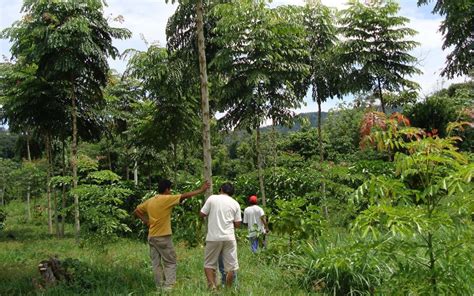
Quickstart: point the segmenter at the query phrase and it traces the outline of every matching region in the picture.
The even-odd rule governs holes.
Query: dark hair
[[[159,181],[158,188],[158,193],[164,193],[167,189],[171,189],[172,183],[170,180],[166,179],[163,179]]]
[[[230,183],[227,182],[227,183],[222,184],[220,188],[220,192],[221,191],[226,194],[230,196],[232,196],[234,193],[234,186]]]

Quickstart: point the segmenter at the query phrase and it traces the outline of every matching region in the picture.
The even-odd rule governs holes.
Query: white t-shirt
[[[248,224],[249,236],[249,237],[253,237],[257,236],[257,231],[261,233],[265,233],[265,229],[262,220],[261,222],[261,217],[265,215],[263,209],[257,205],[247,207],[244,211],[244,214],[243,223]]]
[[[233,222],[238,222],[242,221],[240,207],[239,203],[229,196],[224,194],[217,195],[210,195],[201,210],[202,213],[208,215],[208,230],[206,238],[206,241],[235,241],[234,225]]]

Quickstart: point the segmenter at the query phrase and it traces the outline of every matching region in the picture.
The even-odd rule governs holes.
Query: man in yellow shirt
[[[171,195],[171,189],[172,183],[168,180],[160,180],[158,188],[159,194],[147,200],[135,208],[134,214],[144,222],[149,227],[148,240],[150,248],[150,255],[157,287],[163,287],[167,289],[172,288],[176,281],[176,255],[171,236],[172,232],[171,227],[171,214],[173,207],[177,205],[185,199],[202,193],[210,186],[207,181],[198,189],[194,191],[176,195]],[[163,275],[165,280],[163,281]]]

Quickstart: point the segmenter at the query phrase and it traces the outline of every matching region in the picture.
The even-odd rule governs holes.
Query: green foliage
[[[15,144],[18,138],[18,136],[0,127],[0,158],[7,159],[11,159],[15,157],[17,153],[16,154]]]
[[[358,131],[361,123],[364,112],[363,108],[352,108],[342,105],[338,108],[330,112],[328,117],[324,123],[323,128],[324,137],[327,142],[324,150],[326,151],[328,160],[337,160],[342,157],[345,157],[358,151],[360,139],[360,136]]]
[[[320,207],[310,204],[305,198],[296,198],[289,200],[276,200],[275,202],[277,207],[278,215],[274,218],[273,225],[274,232],[284,235],[288,235],[291,241],[297,241],[303,239],[317,238],[324,226],[324,220],[322,217]]]
[[[380,245],[376,242],[369,244],[360,242],[354,237],[342,238],[335,235],[328,237],[321,237],[316,243],[309,243],[303,246],[302,254],[295,257],[294,264],[299,268],[303,268],[304,272],[300,280],[303,286],[308,290],[316,292],[337,295],[365,295],[377,293],[384,280],[390,277],[393,272],[392,268],[382,257],[378,256]]]
[[[272,9],[268,8],[265,1],[249,1],[234,1],[216,6],[214,13],[218,17],[215,41],[220,48],[212,63],[220,74],[222,82],[219,84],[220,110],[226,111],[226,115],[220,120],[228,128],[238,127],[252,129],[259,127],[261,123],[270,118],[277,123],[286,123],[292,114],[290,108],[296,108],[300,105],[305,94],[305,79],[309,70],[305,60],[307,52],[304,46],[304,29],[291,19],[297,16],[297,9],[293,7],[285,7]]]
[[[77,164],[78,168],[78,172],[85,176],[86,175],[90,172],[96,171],[98,168],[98,162],[87,155],[81,153],[78,157],[78,162]]]
[[[420,86],[415,82],[411,81],[406,78],[422,72],[413,65],[417,59],[408,53],[419,44],[408,39],[416,34],[416,31],[405,26],[409,19],[397,15],[400,6],[394,1],[372,1],[365,4],[357,0],[350,0],[348,9],[342,11],[341,30],[346,40],[343,46],[343,61],[352,67],[352,72],[348,80],[353,89],[377,92],[382,106],[382,111],[385,112],[385,103],[382,90],[393,92],[403,90],[417,90]]]
[[[8,159],[0,158],[0,203],[4,204],[6,200],[14,198],[15,196],[13,193],[15,189],[14,183],[15,185],[14,172],[18,168],[19,164]]]
[[[32,197],[40,197],[41,193],[45,192],[46,176],[46,163],[42,161],[36,161],[32,162],[24,161],[20,167],[11,172],[11,193],[14,197],[23,199],[26,194],[28,186],[30,188]]]
[[[292,133],[281,142],[279,146],[280,149],[288,153],[296,153],[302,157],[306,161],[312,158],[318,154],[318,140],[317,133],[316,129],[308,129],[310,130]]]
[[[140,102],[135,103],[135,111],[144,113],[130,119],[132,137],[137,145],[150,150],[167,150],[174,155],[173,164],[177,165],[176,153],[179,145],[195,145],[200,124],[198,96],[192,94],[189,89],[187,72],[183,61],[174,58],[167,50],[156,45],[152,45],[144,52],[135,52],[128,64],[125,76],[137,79],[140,84],[140,92],[143,98]],[[159,132],[155,129],[159,125]]]
[[[122,208],[125,201],[133,192],[129,189],[124,187],[119,183],[120,177],[111,171],[106,170],[104,171],[96,171],[89,173],[87,179],[90,183],[84,183],[71,191],[71,195],[77,194],[80,200],[81,224],[82,228],[85,229],[90,238],[104,242],[104,243],[115,238],[120,235],[130,231],[130,229],[125,223],[130,214]],[[55,183],[69,182],[69,178],[60,179],[56,177]]]
[[[122,188],[116,185],[108,185],[104,186],[94,185],[88,185],[82,184],[77,189],[72,191],[73,194],[78,194],[81,200],[80,209],[82,215],[81,222],[83,228],[87,231],[90,236],[107,241],[119,235],[130,231],[129,227],[122,222],[130,215],[120,207],[124,201],[132,192],[128,189]]]
[[[472,81],[466,83],[454,85],[447,89],[444,89],[428,97],[423,101],[409,106],[404,110],[404,114],[410,119],[412,125],[416,127],[422,128],[427,132],[434,134],[438,134],[442,137],[447,136],[447,129],[450,122],[459,121],[468,123],[473,121],[471,114],[470,109],[474,103],[474,86]],[[458,145],[466,151],[471,151],[474,144],[474,133],[472,127],[468,127],[460,131],[455,134],[463,138],[463,142]]]
[[[445,50],[452,47],[455,47],[448,55],[446,59],[446,66],[441,75],[451,78],[455,76],[465,75],[469,74],[474,68],[474,58],[472,52],[474,45],[474,41],[472,37],[474,34],[474,2],[470,0],[447,1],[437,0],[433,10],[433,14],[439,14],[446,17],[441,23],[440,30],[444,36],[443,49]],[[429,0],[418,0],[418,5],[422,5],[433,1]]]
[[[62,188],[62,186],[71,186],[72,182],[72,177],[70,176],[55,176],[50,179],[50,185],[54,188]]]
[[[92,172],[88,174],[88,179],[93,183],[95,183],[101,185],[108,184],[112,184],[117,182],[121,179],[118,175],[113,172],[109,170],[102,170],[100,171]]]
[[[320,104],[330,98],[341,97],[347,89],[342,82],[345,76],[344,67],[340,55],[341,51],[338,45],[336,24],[337,20],[335,10],[325,6],[319,1],[308,1],[303,11],[303,22],[306,32],[306,44],[310,53],[309,57],[310,73],[309,79],[312,90],[312,99]]]
[[[98,281],[100,280],[94,274],[91,266],[77,259],[67,258],[61,262],[61,265],[69,276],[70,280],[65,283],[61,283],[69,290],[76,293],[83,293],[89,291],[99,284]]]
[[[460,254],[464,254],[465,250],[459,243],[459,238],[465,236],[473,229],[472,220],[472,198],[473,186],[471,182],[474,171],[474,166],[465,155],[458,152],[455,146],[456,138],[418,137],[410,141],[407,135],[424,135],[421,131],[415,131],[411,128],[406,128],[399,131],[382,132],[378,140],[386,142],[378,147],[385,148],[399,146],[404,150],[395,154],[396,176],[374,176],[357,190],[354,196],[357,204],[361,199],[368,200],[369,207],[361,213],[354,222],[353,229],[363,237],[372,237],[379,240],[385,239],[391,251],[397,250],[413,254],[412,262],[420,266],[419,281],[423,283],[425,291],[429,290],[433,293],[472,293],[472,288],[462,283],[466,275],[445,268]],[[397,266],[403,270],[407,265],[395,255],[392,259]],[[474,270],[463,264],[461,269],[472,277]],[[407,275],[402,275],[398,280],[412,282]],[[393,133],[391,137],[384,134]]]
[[[2,231],[5,227],[5,223],[7,216],[6,212],[5,211],[3,204],[0,208],[0,231]]]

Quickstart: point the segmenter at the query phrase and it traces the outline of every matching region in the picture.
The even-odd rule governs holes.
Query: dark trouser
[[[256,253],[260,243],[261,241],[261,244],[262,248],[266,248],[266,234],[262,234],[261,236],[260,234],[260,238],[257,236],[253,237],[249,237],[250,244],[251,250],[254,253]]]

